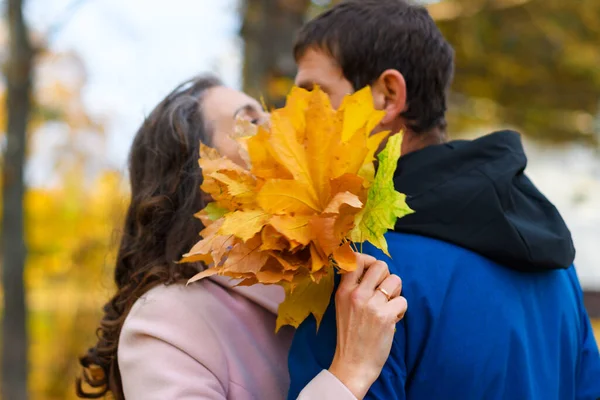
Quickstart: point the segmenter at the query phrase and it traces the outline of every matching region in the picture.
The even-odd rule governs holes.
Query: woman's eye
[[[256,125],[257,124],[260,122],[260,118],[252,116],[246,113],[243,114],[239,113],[241,114],[237,115],[235,119],[246,121]]]

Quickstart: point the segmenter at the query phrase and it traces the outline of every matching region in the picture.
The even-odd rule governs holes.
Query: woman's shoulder
[[[169,285],[160,285],[151,289],[137,300],[126,317],[120,336],[119,350],[138,346],[140,337],[149,338],[173,345],[192,354],[204,348],[210,347],[216,352],[220,346],[219,333],[225,329],[228,322],[220,316],[227,314],[227,308],[233,300],[226,289],[208,280],[203,280],[192,285],[177,283]],[[197,339],[202,338],[203,346],[198,346]]]
[[[159,336],[170,335],[181,332],[196,332],[210,329],[210,325],[219,324],[219,319],[214,317],[219,315],[219,311],[224,310],[231,300],[231,296],[225,288],[208,280],[203,280],[191,285],[183,283],[176,283],[168,285],[159,285],[153,288],[139,298],[134,304],[125,320],[122,332],[143,330]]]
[[[130,311],[129,316],[133,317],[150,313],[170,311],[169,315],[175,318],[180,314],[176,311],[187,312],[192,311],[196,314],[201,313],[220,302],[215,299],[231,297],[227,290],[219,285],[207,279],[188,285],[183,282],[166,285],[162,284],[151,289],[139,298],[135,303]]]
[[[228,376],[227,368],[226,353],[219,335],[226,327],[220,320],[219,316],[230,300],[227,290],[212,282],[205,280],[189,286],[182,284],[160,285],[150,290],[136,301],[125,320],[120,334],[118,349],[119,367],[125,371],[135,370],[142,363],[151,363],[155,362],[172,365],[185,362],[190,358],[209,369],[216,376],[220,378]]]

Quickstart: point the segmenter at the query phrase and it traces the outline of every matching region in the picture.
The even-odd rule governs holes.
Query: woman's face
[[[224,86],[218,86],[207,90],[203,99],[203,113],[212,135],[212,146],[220,152],[220,154],[229,158],[238,164],[243,165],[243,161],[239,153],[239,146],[231,136],[234,131],[235,123],[236,119],[241,118],[257,123],[261,122],[267,117],[259,103],[254,99],[241,92],[235,90]]]

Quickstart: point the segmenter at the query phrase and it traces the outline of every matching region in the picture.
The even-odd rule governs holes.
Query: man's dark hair
[[[427,132],[435,128],[445,130],[446,93],[452,80],[454,60],[454,50],[444,38],[426,9],[403,0],[350,0],[342,2],[305,24],[299,31],[294,48],[294,53],[296,60],[300,59],[308,49],[315,48],[326,52],[336,60],[341,68],[345,77],[357,90],[374,83],[386,69],[397,69],[404,76],[407,92],[407,108],[401,115],[406,119],[408,128],[417,133]]]

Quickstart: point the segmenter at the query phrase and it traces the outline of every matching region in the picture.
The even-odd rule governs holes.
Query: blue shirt
[[[391,260],[372,246],[365,246],[365,252],[387,262],[391,272],[403,278],[403,296],[408,300],[408,310],[403,320],[398,324],[390,356],[380,376],[367,395],[366,399],[412,399],[419,400],[442,399],[478,400],[509,399],[570,399],[593,400],[600,398],[600,357],[589,319],[583,304],[582,292],[574,267],[537,272],[523,272],[502,266],[476,253],[446,242],[417,235],[391,232],[387,236]],[[314,317],[307,319],[296,332],[289,356],[291,385],[288,398],[295,399],[304,386],[323,369],[330,367],[336,345],[336,320],[333,298],[317,333]]]

